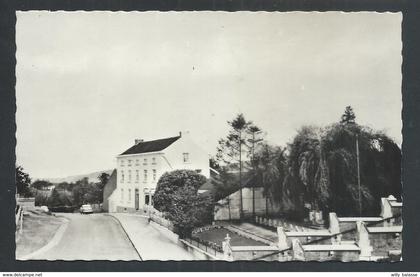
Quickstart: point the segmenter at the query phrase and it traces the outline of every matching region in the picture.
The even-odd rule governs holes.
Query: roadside
[[[162,234],[159,230],[152,226],[148,221],[147,217],[133,214],[119,213],[113,213],[108,215],[115,217],[119,221],[137,250],[140,254],[143,260],[195,260],[194,256],[181,246],[175,243],[170,239]]]
[[[17,233],[16,236],[16,256],[17,258],[26,256],[38,250],[47,245],[54,236],[59,228],[67,221],[64,217],[55,215],[51,213],[46,212],[39,208],[33,208],[25,211],[23,221],[23,231],[21,234]]]

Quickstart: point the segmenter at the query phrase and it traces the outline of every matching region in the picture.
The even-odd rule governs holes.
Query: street
[[[60,215],[69,219],[68,225],[57,245],[46,251],[39,253],[30,259],[43,260],[140,260],[139,256],[136,252],[121,226],[115,218],[101,214],[94,214],[86,215],[61,213]]]

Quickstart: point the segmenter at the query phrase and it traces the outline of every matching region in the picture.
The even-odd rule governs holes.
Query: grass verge
[[[25,211],[23,221],[23,231],[21,234],[17,233],[16,236],[16,258],[21,257],[30,254],[46,245],[53,237],[59,227],[65,222],[65,218],[49,213],[47,213],[37,208],[33,208]]]

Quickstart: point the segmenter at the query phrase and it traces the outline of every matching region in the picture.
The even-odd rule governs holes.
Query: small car
[[[80,211],[81,214],[88,214],[93,213],[93,210],[91,205],[89,204],[85,204],[81,206]]]

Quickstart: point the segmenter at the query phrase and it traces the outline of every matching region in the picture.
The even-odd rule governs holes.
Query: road
[[[34,256],[30,259],[45,260],[140,260],[140,258],[118,221],[113,217],[102,214],[80,215],[82,214],[67,214],[63,213],[59,214],[69,219],[67,227],[55,246]]]

